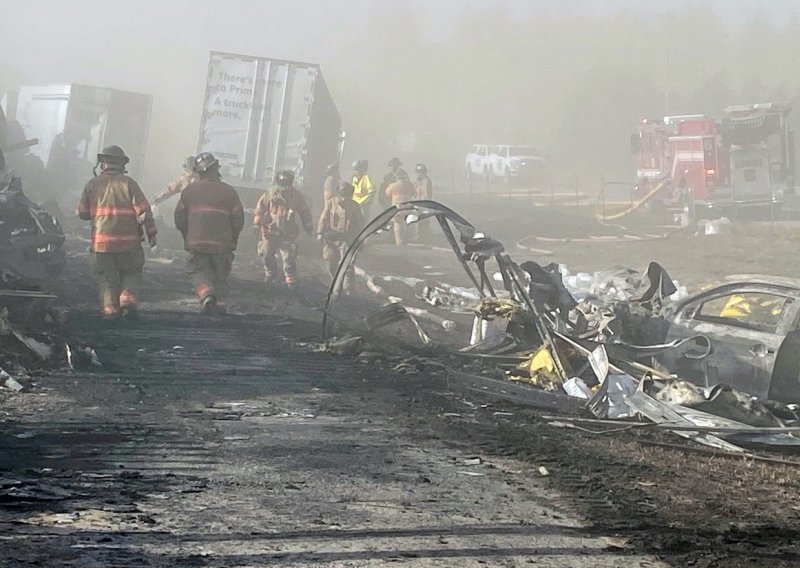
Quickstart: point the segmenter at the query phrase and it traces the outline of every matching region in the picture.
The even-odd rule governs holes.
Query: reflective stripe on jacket
[[[186,251],[216,254],[235,251],[239,236],[244,225],[244,213],[242,204],[235,189],[217,178],[209,177],[200,177],[185,188],[182,192],[174,214],[175,225],[183,235]]]
[[[120,172],[111,170],[107,170],[87,183],[78,206],[79,218],[92,222],[91,250],[95,252],[125,252],[139,247],[145,233],[150,237],[156,236],[157,231],[152,215],[150,205],[136,181]]]

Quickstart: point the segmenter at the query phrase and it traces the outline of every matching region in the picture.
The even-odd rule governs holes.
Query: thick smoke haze
[[[774,100],[795,101],[794,123],[800,125],[800,22],[800,0],[762,2],[659,2],[602,0],[554,2],[537,1],[364,1],[178,0],[155,2],[4,0],[0,42],[0,90],[34,84],[81,83],[153,94],[154,104],[144,181],[148,194],[156,192],[179,171],[182,160],[196,148],[209,51],[223,51],[320,63],[349,134],[344,159],[366,157],[381,171],[388,155],[397,154],[407,161],[428,161],[443,183],[462,176],[463,157],[470,144],[505,142],[534,145],[551,158],[560,182],[579,177],[589,189],[603,178],[631,179],[634,173],[628,147],[629,137],[639,117],[702,112],[713,113],[730,104]]]

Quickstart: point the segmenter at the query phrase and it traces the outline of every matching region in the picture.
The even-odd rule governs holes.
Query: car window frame
[[[792,295],[777,291],[758,288],[733,288],[700,298],[684,307],[681,311],[685,320],[693,322],[714,324],[738,329],[775,335],[780,334],[782,329],[786,326],[786,320],[792,310],[792,305],[798,299]],[[704,315],[700,314],[701,307],[708,303],[725,297],[746,293],[761,294],[778,297],[784,299],[784,306],[776,324],[770,329],[731,318]]]

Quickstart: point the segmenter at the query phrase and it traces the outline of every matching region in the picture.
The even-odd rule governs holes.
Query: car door
[[[705,347],[701,342],[687,344],[664,353],[663,362],[671,371],[698,384],[706,386],[723,383],[761,398],[767,398],[776,355],[786,335],[785,314],[795,311],[790,309],[792,298],[782,294],[757,288],[727,289],[714,293],[706,294],[697,300],[684,305],[675,316],[668,332],[668,339],[683,339],[698,335],[706,336],[710,343],[710,353],[704,358]]]

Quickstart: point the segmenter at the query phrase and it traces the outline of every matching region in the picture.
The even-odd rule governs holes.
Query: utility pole
[[[671,70],[670,51],[670,42],[669,31],[667,28],[665,31],[665,77],[664,100],[664,116],[669,116],[670,114],[670,77]]]

